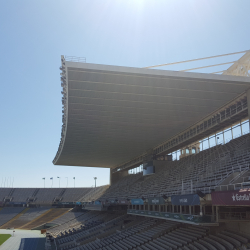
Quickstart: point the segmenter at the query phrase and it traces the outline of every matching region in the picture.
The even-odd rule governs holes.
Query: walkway
[[[0,250],[18,250],[20,245],[21,239],[24,238],[32,238],[45,237],[45,236],[41,234],[39,230],[27,230],[15,229],[14,237],[13,234],[13,230],[1,229],[0,230],[0,234],[11,234],[12,236],[5,242],[0,246]]]

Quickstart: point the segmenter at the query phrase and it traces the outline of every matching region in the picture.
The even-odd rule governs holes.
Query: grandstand
[[[38,229],[46,233],[46,249],[103,250],[131,249],[144,250],[179,249],[186,250],[217,250],[250,249],[250,136],[249,129],[250,91],[249,64],[250,52],[246,51],[238,61],[220,75],[157,70],[146,68],[141,69],[135,68],[90,64],[73,57],[61,57],[61,77],[63,110],[61,140],[53,164],[58,165],[101,167],[110,168],[110,184],[93,188],[0,188],[0,228]],[[23,241],[23,244],[36,244],[36,239]]]

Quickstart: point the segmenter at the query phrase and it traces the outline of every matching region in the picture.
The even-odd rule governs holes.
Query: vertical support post
[[[202,209],[202,205],[200,205],[200,213],[201,217],[203,214]]]
[[[216,206],[216,222],[219,222],[219,206]]]
[[[110,173],[109,184],[112,185],[112,169],[110,167]]]
[[[212,204],[212,221],[215,221],[214,216],[214,206]]]
[[[191,209],[191,205],[189,205],[189,212],[190,216],[192,213]]]

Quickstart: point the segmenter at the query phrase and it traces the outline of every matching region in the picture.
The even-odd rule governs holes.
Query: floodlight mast
[[[94,177],[95,183],[95,189],[96,187],[96,181],[97,177]]]

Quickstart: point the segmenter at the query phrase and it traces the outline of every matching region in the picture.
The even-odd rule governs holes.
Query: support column
[[[180,214],[182,214],[182,206],[180,204]]]
[[[172,213],[174,213],[174,205],[172,205]]]
[[[219,222],[219,206],[216,206],[216,222]]]
[[[110,178],[109,183],[111,187],[112,184],[112,169],[110,167],[110,176],[109,180]]]
[[[201,217],[203,214],[202,209],[202,205],[200,205],[200,213]]]
[[[248,118],[250,118],[250,90],[249,88],[246,92],[247,96],[247,100],[248,112]],[[250,126],[250,123],[249,121],[249,125]],[[249,126],[249,129],[250,129],[250,127]]]
[[[214,221],[214,206],[212,206],[212,221]]]
[[[189,205],[189,214],[191,215],[192,214],[191,205]]]

